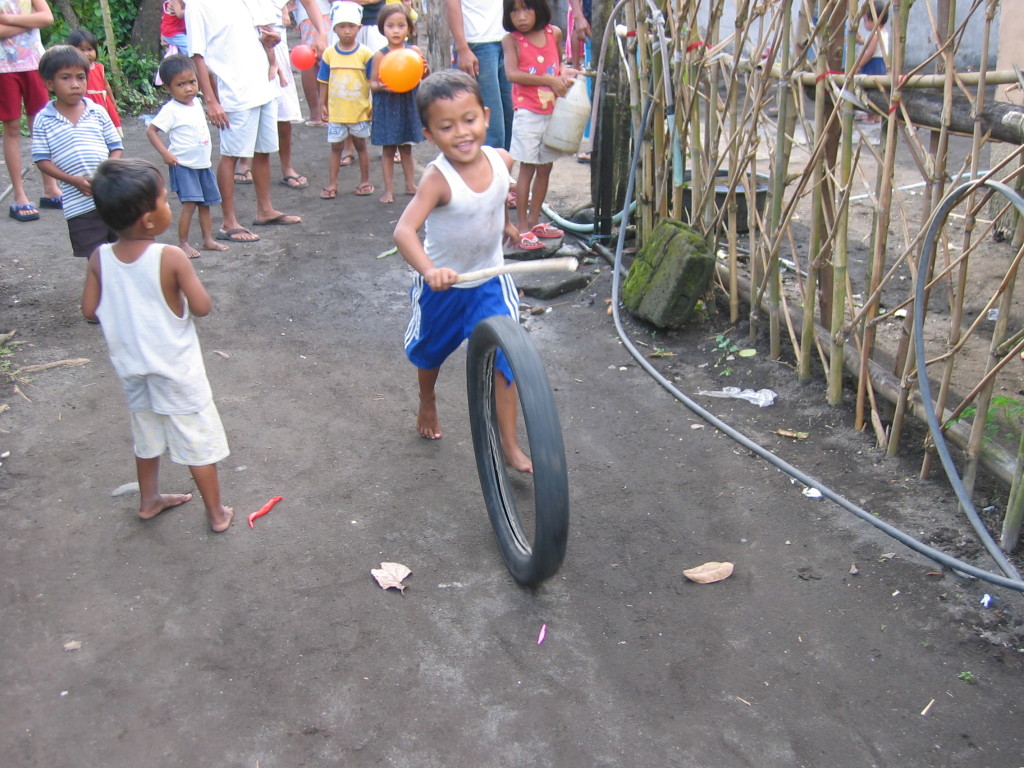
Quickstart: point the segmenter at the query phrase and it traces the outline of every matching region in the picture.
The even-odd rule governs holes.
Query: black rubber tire
[[[482,492],[501,553],[512,576],[521,585],[534,587],[557,572],[565,555],[568,531],[569,503],[567,473],[561,429],[550,384],[536,348],[516,321],[506,315],[487,318],[477,325],[469,341],[467,359],[467,386],[472,437]],[[509,483],[509,479],[501,448],[494,398],[496,351],[501,348],[509,362],[517,387],[533,468],[535,519],[532,541],[524,529]]]

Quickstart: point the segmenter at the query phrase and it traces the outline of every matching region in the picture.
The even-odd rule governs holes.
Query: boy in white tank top
[[[119,235],[116,243],[103,245],[90,255],[82,301],[83,316],[101,322],[113,365],[123,385],[129,407],[140,493],[139,518],[150,519],[166,509],[189,501],[193,495],[159,493],[159,461],[168,448],[173,462],[187,464],[202,496],[212,531],[223,532],[230,526],[234,510],[222,504],[216,464],[229,455],[226,438],[209,386],[192,316],[207,316],[212,303],[182,248],[156,243],[154,238],[166,230],[173,218],[167,199],[167,190],[158,168],[141,159],[113,159],[101,164],[92,178],[91,187],[98,213],[106,225]]]
[[[489,116],[476,81],[462,71],[449,69],[432,74],[420,84],[416,99],[425,135],[442,153],[425,170],[416,193],[396,225],[394,239],[400,253],[417,272],[411,291],[412,317],[404,339],[407,356],[417,369],[420,402],[417,417],[418,434],[430,440],[443,437],[436,406],[435,386],[442,362],[471,334],[476,324],[488,317],[505,314],[518,321],[518,295],[510,275],[502,275],[483,282],[455,283],[460,273],[503,265],[502,241],[517,242],[520,233],[509,221],[506,200],[512,161],[507,151],[484,146]],[[532,472],[532,463],[519,446],[516,435],[517,395],[507,364],[498,364],[496,408],[505,463],[517,471]],[[421,244],[417,231],[426,226],[425,242]]]

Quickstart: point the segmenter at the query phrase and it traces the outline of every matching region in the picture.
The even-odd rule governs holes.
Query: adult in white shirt
[[[277,100],[277,114],[278,150],[282,177],[279,183],[294,189],[300,189],[309,186],[306,177],[297,171],[292,162],[292,123],[302,122],[302,118],[284,25],[284,8],[291,0],[245,0],[258,27],[272,26],[281,38],[274,48],[278,71],[279,86]],[[327,30],[329,26],[317,12],[319,8],[317,0],[298,0],[302,8],[314,14],[308,18],[313,30],[310,44],[318,58],[327,46]],[[232,178],[237,183],[248,183],[252,182],[250,163],[248,159],[241,159]]]
[[[485,141],[490,147],[508,149],[511,141],[513,113],[510,82],[506,79],[502,41],[506,33],[502,23],[503,5],[499,0],[445,0],[447,18],[451,31],[455,50],[456,66],[477,79],[484,104],[490,111],[490,121]]]
[[[301,223],[300,217],[283,213],[275,209],[271,201],[269,153],[278,151],[276,84],[269,79],[269,69],[265,47],[275,46],[280,36],[268,31],[259,32],[245,0],[189,0],[185,8],[185,19],[190,53],[195,64],[209,119],[220,131],[220,158],[217,168],[217,177],[221,192],[223,220],[216,238],[233,242],[251,242],[260,238],[241,224],[236,214],[233,178],[239,158],[252,158],[252,171],[257,207],[254,225]],[[216,76],[216,88],[210,73]]]

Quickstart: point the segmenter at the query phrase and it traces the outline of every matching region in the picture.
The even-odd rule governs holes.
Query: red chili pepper
[[[264,506],[257,511],[252,513],[248,517],[248,521],[250,528],[254,528],[254,520],[268,513],[273,507],[273,506],[284,498],[281,496],[275,496],[268,501]]]

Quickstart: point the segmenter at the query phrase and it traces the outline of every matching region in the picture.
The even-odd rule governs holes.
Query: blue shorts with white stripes
[[[467,339],[480,321],[496,315],[506,315],[518,321],[518,293],[510,275],[500,275],[474,287],[449,289],[444,291],[433,291],[421,276],[417,274],[410,292],[412,315],[405,336],[405,350],[410,361],[418,368],[429,370],[437,368]],[[496,365],[509,382],[514,379],[504,355],[499,351]]]

